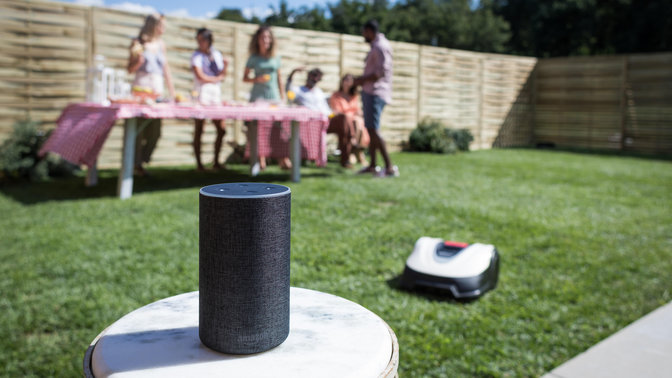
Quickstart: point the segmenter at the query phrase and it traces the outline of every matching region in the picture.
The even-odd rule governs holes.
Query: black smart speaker
[[[260,183],[227,183],[203,187],[199,194],[199,338],[204,345],[218,352],[233,354],[250,354],[266,351],[282,343],[289,335],[290,250],[291,190],[286,186]]]

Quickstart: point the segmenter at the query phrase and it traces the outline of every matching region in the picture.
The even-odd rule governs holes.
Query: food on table
[[[154,104],[159,96],[159,94],[154,92],[152,88],[139,86],[132,86],[132,95],[139,100],[140,103],[150,104]]]
[[[140,103],[139,99],[135,98],[118,98],[116,99],[109,99],[111,104],[136,104]]]
[[[145,87],[139,86],[135,85],[137,86],[133,86],[132,89],[133,92],[153,94],[154,93],[153,89],[149,87]]]

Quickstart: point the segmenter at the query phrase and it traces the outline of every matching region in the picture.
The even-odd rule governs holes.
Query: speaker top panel
[[[205,196],[221,198],[242,199],[248,198],[252,199],[276,197],[290,194],[290,188],[282,185],[263,183],[225,183],[206,186],[200,189],[200,193]]]

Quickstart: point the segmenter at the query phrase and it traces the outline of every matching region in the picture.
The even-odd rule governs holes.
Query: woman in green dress
[[[284,96],[280,88],[283,88],[281,80],[280,68],[281,62],[280,58],[275,56],[276,42],[269,26],[264,26],[259,27],[251,39],[249,46],[249,57],[244,71],[243,82],[250,83],[254,83],[250,95],[250,102],[259,101],[280,102],[284,100]],[[287,157],[280,161],[280,165],[284,168],[291,168],[291,163]],[[259,156],[260,168],[264,170],[266,165],[265,156]]]
[[[246,64],[243,81],[247,83],[253,83],[250,100],[252,102],[259,100],[273,101],[277,102],[283,100],[284,96],[280,90],[282,87],[280,71],[281,59],[275,56],[276,43],[269,26],[260,26],[251,39],[249,46],[249,51],[250,55]]]

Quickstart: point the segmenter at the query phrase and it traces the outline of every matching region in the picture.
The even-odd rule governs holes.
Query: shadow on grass
[[[431,301],[443,302],[466,305],[475,302],[477,298],[461,299],[456,298],[449,292],[450,291],[427,287],[414,287],[413,289],[405,288],[401,283],[402,274],[397,276],[386,281],[388,286],[392,289],[400,292],[425,298]]]
[[[668,154],[647,154],[628,151],[601,149],[576,148],[568,147],[556,146],[553,144],[539,143],[535,146],[525,147],[512,147],[509,149],[534,150],[542,150],[551,152],[572,153],[593,156],[599,156],[621,158],[630,158],[655,161],[661,161],[668,162],[672,161],[672,153]]]
[[[165,167],[149,168],[149,177],[134,177],[133,194],[189,188],[200,188],[208,185],[231,182],[270,182],[284,184],[292,183],[289,172],[277,170],[271,168],[255,177],[249,176],[247,165],[237,165],[225,170],[199,172],[190,167]],[[21,181],[0,183],[0,193],[23,204],[29,205],[49,201],[58,201],[77,200],[97,198],[116,198],[117,192],[118,170],[100,170],[98,184],[92,187],[86,187],[84,173],[75,177],[50,179],[49,181],[36,183]],[[302,178],[321,177],[328,177],[335,173],[327,168],[314,169],[307,167],[302,169]]]

